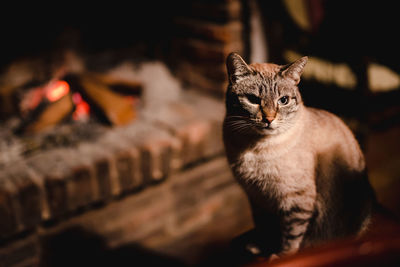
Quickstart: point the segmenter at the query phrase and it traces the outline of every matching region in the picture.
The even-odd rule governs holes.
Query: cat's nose
[[[264,122],[267,122],[269,125],[276,117],[276,111],[270,108],[264,108],[263,117]]]
[[[275,116],[270,116],[266,117],[266,119],[270,124],[275,118]]]
[[[270,126],[272,122],[275,118],[276,117],[263,117],[263,123],[265,123],[265,127],[267,128],[270,127]]]
[[[267,116],[263,118],[264,122],[268,123],[269,125],[275,118],[275,116]]]

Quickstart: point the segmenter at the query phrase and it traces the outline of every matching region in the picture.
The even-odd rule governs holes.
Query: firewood
[[[67,94],[57,101],[49,103],[44,109],[31,123],[24,127],[24,133],[37,133],[43,130],[55,125],[72,113],[73,109],[73,103],[70,94]]]
[[[133,120],[136,116],[136,112],[131,100],[125,96],[119,94],[112,91],[109,86],[103,83],[101,79],[99,79],[92,75],[88,74],[83,74],[79,76],[78,81],[80,85],[82,91],[82,95],[89,104],[93,104],[100,108],[110,123],[114,125],[123,125],[127,124]]]
[[[5,119],[20,112],[19,107],[19,94],[21,90],[27,89],[31,84],[38,83],[43,83],[48,79],[50,65],[46,60],[37,58],[26,58],[19,60],[17,60],[6,67],[0,75],[0,118]]]
[[[95,73],[91,73],[90,75],[111,88],[112,90],[125,95],[141,95],[141,94],[143,87],[142,83],[140,81],[124,79],[114,77],[110,75],[104,74]]]
[[[16,114],[14,113],[18,111],[17,110],[14,99],[13,94],[15,87],[9,86],[1,86],[0,89],[0,119],[4,119],[13,114]]]

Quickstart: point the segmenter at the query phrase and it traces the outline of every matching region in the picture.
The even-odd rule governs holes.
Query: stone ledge
[[[224,113],[223,103],[195,92],[184,91],[179,101],[168,103],[126,127],[118,127],[108,130],[94,142],[79,143],[77,147],[59,148],[49,150],[39,154],[33,155],[0,170],[0,239],[10,238],[24,231],[34,229],[45,221],[62,219],[74,215],[76,211],[84,210],[97,203],[106,203],[120,196],[134,193],[147,186],[161,182],[172,174],[196,162],[220,155],[223,151],[221,125]]]
[[[38,261],[49,256],[54,258],[54,251],[61,260],[76,255],[76,247],[81,248],[86,241],[85,237],[94,237],[109,250],[117,249],[132,244],[162,254],[172,256],[188,263],[194,263],[204,254],[208,244],[222,243],[226,244],[236,236],[252,227],[250,210],[247,198],[232,176],[225,157],[219,157],[200,165],[173,173],[165,182],[146,188],[139,194],[130,194],[99,208],[93,209],[52,225],[41,225],[38,230],[25,237],[19,238],[0,247],[0,266],[25,266],[21,263],[30,263],[26,266],[39,266]],[[57,236],[70,237],[69,243],[57,244]],[[91,257],[92,253],[87,254],[80,251],[78,257]],[[92,262],[87,258],[79,259],[85,262]]]

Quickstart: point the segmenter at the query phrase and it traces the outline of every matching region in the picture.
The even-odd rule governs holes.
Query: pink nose
[[[268,122],[269,123],[271,123],[275,118],[276,117],[268,116],[265,118]]]

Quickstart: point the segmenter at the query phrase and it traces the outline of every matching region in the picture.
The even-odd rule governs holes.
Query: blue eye
[[[288,96],[284,96],[282,97],[278,100],[278,103],[281,105],[287,105],[289,101],[289,97]]]
[[[253,104],[259,104],[257,105],[261,104],[261,99],[258,97],[254,95],[250,94],[247,94],[245,95],[249,102]]]

